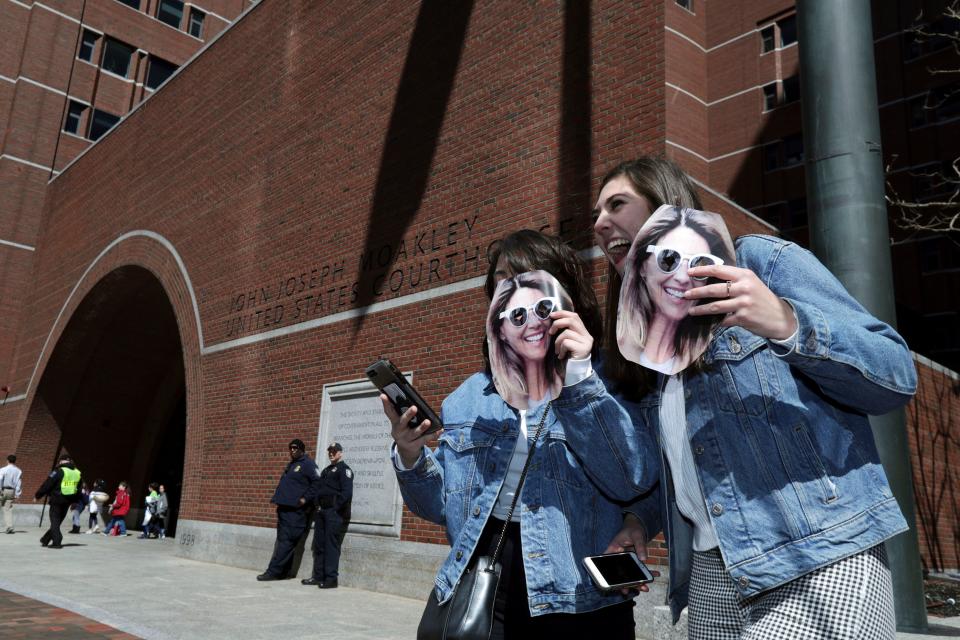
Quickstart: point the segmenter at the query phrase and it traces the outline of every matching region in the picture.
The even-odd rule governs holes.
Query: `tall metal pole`
[[[855,297],[878,318],[895,327],[895,311],[876,88],[870,0],[797,0],[807,194],[812,249]],[[924,631],[927,627],[910,460],[904,410],[870,418],[880,455],[893,492],[911,529],[886,542],[893,579],[897,626],[902,631]]]

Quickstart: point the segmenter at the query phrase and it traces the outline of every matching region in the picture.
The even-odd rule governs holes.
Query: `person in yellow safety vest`
[[[62,548],[62,538],[61,525],[66,515],[69,505],[74,502],[81,483],[81,472],[75,467],[71,458],[66,455],[61,455],[57,466],[49,475],[35,495],[36,500],[46,496],[50,507],[49,511],[50,527],[40,540],[42,546],[57,549]]]

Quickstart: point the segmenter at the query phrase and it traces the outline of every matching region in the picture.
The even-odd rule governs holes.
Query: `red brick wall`
[[[960,457],[960,380],[957,374],[922,360],[918,362],[920,384],[916,398],[907,408],[907,432],[911,447],[917,515],[918,534],[922,561],[926,570],[941,572],[948,570],[956,571],[960,564]]]
[[[418,6],[407,3],[375,4],[362,14],[343,15],[336,4],[302,3],[281,12],[259,7],[50,186],[38,252],[35,287],[14,376],[15,391],[23,393],[57,313],[84,270],[107,244],[127,230],[157,229],[183,257],[197,295],[206,346],[350,309],[356,292],[371,291],[373,303],[482,275],[487,245],[511,229],[531,226],[576,235],[588,228],[594,178],[621,158],[663,149],[661,3],[598,3],[585,26],[593,46],[587,112],[562,112],[564,74],[583,73],[564,57],[562,4],[514,7],[482,2],[474,7],[441,123],[417,111],[419,94],[435,84],[430,51],[444,41],[430,29],[414,34]],[[290,437],[302,437],[314,446],[323,383],[359,378],[363,367],[381,353],[416,373],[417,385],[434,405],[480,365],[481,316],[486,304],[478,288],[368,316],[361,325],[348,321],[200,356],[198,337],[182,326],[189,407],[183,517],[270,526],[266,505]],[[148,251],[127,249],[125,240],[88,274],[53,331],[53,345],[78,302],[109,269],[167,255],[153,243]],[[563,170],[582,161],[568,150],[585,141],[587,175],[572,177],[585,186],[575,199],[558,197]],[[441,530],[404,515],[404,538],[442,542]],[[183,282],[167,261],[153,270],[168,289]],[[364,260],[368,220],[374,207],[381,222],[370,240],[373,260]],[[398,253],[405,252],[391,268],[376,268],[378,251]],[[190,304],[174,300],[178,321],[190,325]],[[421,77],[402,74],[409,64],[423,66]],[[405,146],[391,149],[390,125]],[[231,324],[252,316],[261,328]],[[416,36],[421,57],[407,55]],[[411,183],[423,178],[422,198]],[[408,102],[394,109],[399,90]],[[283,304],[283,316],[264,312]],[[438,131],[431,155],[430,129]],[[277,291],[290,280],[290,295]]]

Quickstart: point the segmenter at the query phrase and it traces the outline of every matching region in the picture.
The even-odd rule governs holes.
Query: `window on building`
[[[694,12],[694,0],[675,0],[676,4],[681,7],[687,10],[687,11]]]
[[[178,67],[174,64],[150,54],[149,59],[146,81],[146,86],[150,89],[156,89],[174,73]]]
[[[960,116],[960,83],[931,89],[928,103],[934,110],[937,122],[953,119]]]
[[[927,202],[947,198],[956,191],[956,186],[949,178],[954,175],[951,162],[933,162],[914,168],[910,171],[913,199],[919,202]]]
[[[960,268],[960,254],[946,237],[932,236],[921,240],[918,244],[921,272],[926,273]]]
[[[796,15],[794,14],[776,22],[780,32],[780,46],[785,47],[796,42],[797,42],[797,32]]]
[[[776,170],[780,166],[779,155],[779,143],[768,143],[763,148],[763,163],[764,171],[768,172]]]
[[[105,38],[103,58],[101,67],[105,70],[120,76],[126,77],[129,70],[131,57],[134,51],[133,47],[112,38]]]
[[[140,11],[141,0],[117,0],[120,2],[136,10]]]
[[[800,86],[799,75],[794,75],[783,80],[783,104],[787,104],[801,100],[800,99]]]
[[[78,56],[79,59],[89,62],[93,62],[95,49],[100,36],[96,33],[85,28],[82,33]]]
[[[160,0],[157,11],[157,19],[179,30],[183,15],[184,3],[179,0]]]
[[[87,106],[71,99],[68,104],[68,109],[63,129],[66,132],[79,135],[81,121]]]
[[[910,118],[912,127],[918,127],[926,125],[928,122],[928,117],[927,96],[923,95],[911,99],[910,104]]]
[[[202,37],[205,14],[194,7],[191,7],[190,12],[188,30],[189,34],[199,39]]]
[[[766,53],[775,50],[775,27],[772,25],[760,30],[761,48],[761,53]]]
[[[785,228],[790,229],[795,229],[804,227],[808,225],[806,199],[805,197],[788,200],[786,208],[787,210],[787,218]]]
[[[910,119],[912,127],[918,127],[954,119],[960,117],[960,82],[932,89],[924,95],[914,97],[910,102]]]
[[[90,140],[96,141],[112,128],[120,119],[120,117],[98,109],[93,109],[89,135]]]
[[[785,207],[785,203],[781,202],[761,206],[753,211],[759,217],[770,224],[779,229],[781,228],[782,213]]]
[[[929,23],[917,25],[918,29],[928,35],[909,30],[903,33],[904,43],[904,56],[907,61],[938,51],[951,47],[953,40],[949,34],[956,34],[960,28],[960,18],[950,16],[942,14],[935,20]]]
[[[777,83],[773,82],[762,87],[763,97],[763,111],[769,111],[777,106]]]
[[[794,134],[783,139],[783,166],[788,167],[795,166],[803,163],[804,157],[803,139],[801,134]]]

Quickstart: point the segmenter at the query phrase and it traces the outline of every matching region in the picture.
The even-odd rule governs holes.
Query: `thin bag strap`
[[[506,516],[506,521],[500,535],[493,555],[490,560],[488,570],[492,568],[498,561],[502,551],[505,534],[510,522],[518,500],[520,496],[522,487],[533,455],[535,451],[535,447],[543,428],[552,403],[552,399],[547,403],[533,439],[533,444],[523,466],[513,500]]]

